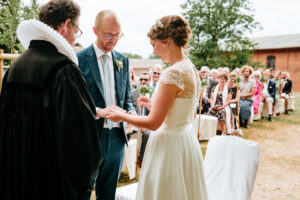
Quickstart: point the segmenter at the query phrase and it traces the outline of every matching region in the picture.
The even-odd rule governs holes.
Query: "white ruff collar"
[[[26,20],[21,22],[18,27],[17,30],[17,36],[19,40],[26,49],[28,48],[31,40],[43,40],[47,41],[51,43],[56,47],[58,51],[68,57],[77,65],[78,65],[78,60],[76,55],[74,51],[71,46],[64,37],[55,30],[49,26],[40,21],[33,19],[29,20]]]

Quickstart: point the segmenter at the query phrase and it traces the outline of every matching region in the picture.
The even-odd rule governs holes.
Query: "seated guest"
[[[273,80],[275,81],[276,85],[276,89],[275,102],[276,100],[275,105],[276,103],[276,102],[280,100],[282,97],[283,82],[281,78],[281,72],[280,70],[276,70],[274,74],[274,76]],[[276,116],[276,107],[274,107],[273,114],[273,116]]]
[[[250,76],[253,72],[253,70],[251,66],[249,66],[247,65],[242,67],[241,72],[243,76],[243,79],[240,84],[240,105],[239,103],[240,109],[240,117],[239,115],[240,121],[240,126],[247,128],[249,127],[248,123],[250,115],[251,115],[251,107],[253,104],[253,97],[256,86],[255,80],[251,79],[250,80]]]
[[[202,103],[202,107],[201,114],[207,113],[210,107],[210,96],[212,88],[216,86],[218,83],[218,82],[213,80],[210,78],[209,77],[209,73],[210,71],[208,67],[206,66],[202,66],[200,70],[200,77],[201,81],[206,80],[208,81],[208,85],[204,88],[204,91]]]
[[[223,67],[223,73],[225,73],[228,77],[230,73],[230,69],[227,67]]]
[[[226,128],[229,135],[231,133],[230,112],[229,106],[228,106],[230,102],[232,97],[232,93],[230,88],[228,88],[228,83],[227,85],[228,77],[226,74],[221,74],[219,78],[219,84],[212,90],[211,95],[211,107],[209,111],[208,115],[211,115],[217,117],[222,131],[222,135],[226,135]]]
[[[162,68],[160,64],[156,64],[152,69],[151,74],[151,81],[150,85],[153,89],[153,91],[156,87],[158,83],[158,81],[162,72]]]
[[[218,82],[219,74],[218,70],[214,69],[213,68],[210,72],[211,78],[213,81]]]
[[[241,78],[242,77],[241,70],[240,68],[236,68],[233,70],[234,74],[235,72],[237,76]]]
[[[274,121],[272,119],[272,110],[274,110],[273,107],[275,107],[275,103],[276,87],[276,82],[271,79],[270,78],[270,71],[268,71],[266,70],[263,74],[265,81],[263,86],[262,97],[262,101],[267,104],[267,108],[269,116],[268,120],[270,121]]]
[[[146,146],[151,131],[144,128],[140,128],[141,133],[142,135],[142,139],[139,157],[139,161],[140,167],[142,162]],[[145,115],[146,117],[149,113],[149,111],[147,108],[143,108],[141,111],[137,104],[137,99],[140,97],[139,88],[135,89],[137,90],[132,90],[130,95],[132,103],[136,110],[138,114]],[[140,76],[139,81],[139,86],[145,85],[150,87],[150,76],[148,73],[144,73]],[[156,84],[158,81],[157,79]],[[159,71],[158,73],[160,73]],[[160,74],[159,75],[160,77]]]
[[[223,67],[218,67],[218,69],[217,69],[219,73],[219,75],[223,73]]]
[[[133,89],[137,89],[138,85],[135,79],[135,77],[134,70],[132,69],[130,69],[129,73],[130,81],[130,85],[131,91]]]
[[[232,92],[232,98],[230,102],[230,106],[233,117],[232,116],[231,124],[232,130],[234,130],[239,127],[234,125],[237,124],[235,123],[238,111],[237,104],[238,100],[239,102],[240,95],[240,91],[237,87],[236,82],[235,84],[235,79],[237,76],[237,74],[233,72],[231,72],[229,76],[229,79],[228,86]]]
[[[282,96],[285,100],[285,114],[289,114],[288,111],[288,101],[290,96],[292,96],[292,81],[288,78],[288,74],[287,72],[283,72],[282,75],[283,85],[284,85],[283,87]]]
[[[261,72],[257,70],[253,72],[253,78],[256,82],[256,88],[254,92],[254,102],[253,100],[254,113],[255,115],[258,114],[259,108],[261,101],[262,85],[262,83],[260,81],[261,76]]]

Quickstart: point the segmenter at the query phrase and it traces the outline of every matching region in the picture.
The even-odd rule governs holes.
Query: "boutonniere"
[[[123,68],[123,59],[121,58],[120,60],[116,60],[117,68],[118,66],[118,70],[120,73],[120,69]]]

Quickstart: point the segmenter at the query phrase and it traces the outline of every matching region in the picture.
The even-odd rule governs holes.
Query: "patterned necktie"
[[[103,54],[102,57],[103,61],[104,85],[104,91],[106,106],[107,107],[111,105],[113,105],[113,99],[111,89],[111,84],[110,77],[109,68],[107,60],[107,54]],[[110,121],[112,120],[107,120],[107,125],[110,130],[113,126],[114,122]]]

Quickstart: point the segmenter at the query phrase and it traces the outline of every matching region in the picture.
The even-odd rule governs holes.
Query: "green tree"
[[[31,3],[29,5],[25,5],[23,9],[23,17],[25,20],[30,19],[38,19],[39,13],[42,7],[43,6],[36,1],[38,0],[31,0]]]
[[[250,50],[254,48],[255,44],[248,39],[245,34],[250,33],[256,28],[260,28],[260,25],[254,20],[253,11],[250,6],[249,0],[188,0],[181,6],[184,10],[183,14],[190,24],[193,34],[192,38],[190,41],[190,56],[192,60],[198,68],[206,64],[212,68],[216,68],[220,66],[226,66],[232,69],[250,62],[251,58]]]
[[[22,0],[6,0],[1,2],[0,7],[0,47],[9,52],[14,52],[14,50],[18,50],[22,52],[23,48],[17,39],[17,35],[16,31],[19,24],[22,20],[36,18],[41,7],[37,2],[36,0],[31,0],[31,2],[29,6],[25,5],[20,1]]]
[[[6,46],[9,51],[13,53],[17,39],[16,31],[17,27],[21,20],[21,1],[19,0],[7,0],[1,5],[0,16],[0,44]]]
[[[158,55],[154,54],[150,54],[149,57],[149,59],[160,59],[160,57]]]
[[[121,53],[123,54],[129,58],[136,59],[140,59],[143,57],[139,55],[138,54],[126,53]]]

